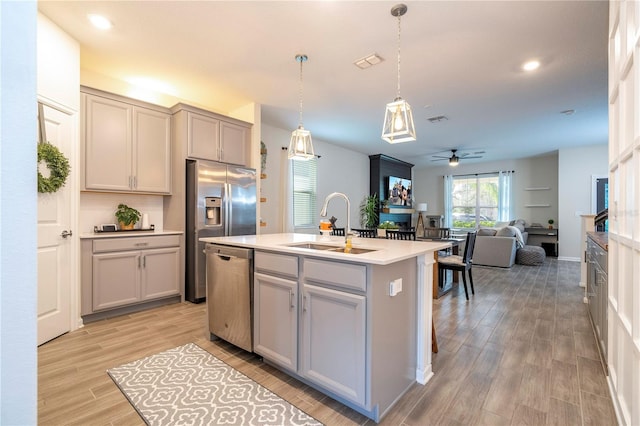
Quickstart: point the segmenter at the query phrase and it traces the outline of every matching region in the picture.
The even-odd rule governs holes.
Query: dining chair
[[[438,239],[449,239],[450,237],[450,228],[425,228],[425,238]]]
[[[476,236],[476,231],[472,231],[467,233],[464,252],[462,256],[454,255],[438,258],[438,285],[442,288],[444,284],[444,271],[448,270],[461,272],[463,281],[466,299],[469,300],[466,277],[466,273],[468,273],[472,294],[475,294],[474,289],[472,275],[472,260]]]
[[[386,238],[388,239],[403,240],[416,240],[416,232],[414,231],[395,230],[391,230],[387,229],[386,232]]]
[[[366,238],[376,238],[377,236],[377,230],[375,229],[353,229],[351,230],[357,233],[359,237]]]
[[[333,228],[331,234],[333,236],[345,236],[345,228]]]

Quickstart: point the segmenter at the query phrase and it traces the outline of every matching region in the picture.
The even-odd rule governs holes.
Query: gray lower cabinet
[[[180,295],[180,235],[169,235],[168,236],[91,239],[83,239],[81,267],[82,272],[82,315],[87,315],[174,296]]]
[[[589,308],[589,313],[603,364],[606,373],[608,336],[608,284],[607,261],[607,252],[591,239],[587,239],[587,293]]]
[[[297,307],[297,282],[279,277],[255,272],[254,279],[254,351],[285,369],[295,372],[298,366],[297,355],[298,312]]]
[[[255,255],[254,294],[254,351],[270,361],[356,404],[364,405],[366,401],[366,298],[364,294],[353,294],[352,283],[363,292],[366,285],[366,266],[339,263],[257,251]],[[305,273],[303,281],[297,280],[299,263],[303,265]],[[345,282],[351,292],[338,289]]]
[[[300,375],[357,404],[364,405],[366,401],[365,387],[366,383],[366,300],[365,296],[313,285],[304,284],[302,298],[301,360]]]

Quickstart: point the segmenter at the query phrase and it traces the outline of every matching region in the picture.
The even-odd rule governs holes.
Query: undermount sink
[[[288,245],[289,247],[302,248],[317,250],[329,250],[338,248],[337,246],[331,245],[319,244],[311,242],[304,242],[306,243],[290,244]]]
[[[370,252],[377,251],[373,249],[355,248],[351,248],[350,252],[345,252],[345,248],[340,247],[338,248],[331,249],[328,251],[332,251],[342,253],[357,254],[361,254]]]
[[[377,251],[372,249],[358,248],[352,248],[350,252],[345,252],[345,247],[338,247],[331,245],[320,244],[311,242],[304,242],[306,243],[289,244],[288,247],[302,248],[314,250],[332,251],[334,252],[354,254],[361,254],[370,252]]]

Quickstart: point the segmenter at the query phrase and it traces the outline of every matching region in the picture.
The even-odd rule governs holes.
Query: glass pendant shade
[[[391,144],[413,141],[417,140],[412,113],[410,105],[404,100],[398,97],[394,101],[386,105],[385,117],[382,135],[382,139]]]
[[[290,143],[288,149],[288,158],[296,160],[308,160],[314,157],[314,153],[310,131],[304,129],[304,128],[301,124],[297,129],[292,132]]]

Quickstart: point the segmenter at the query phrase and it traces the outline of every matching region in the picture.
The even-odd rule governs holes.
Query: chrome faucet
[[[343,193],[333,192],[326,197],[322,208],[320,214],[321,217],[327,217],[327,209],[329,201],[333,198],[338,197],[342,197],[346,201],[347,207],[347,223],[345,232],[345,236],[350,235],[351,231],[350,224],[350,201],[348,197]]]

